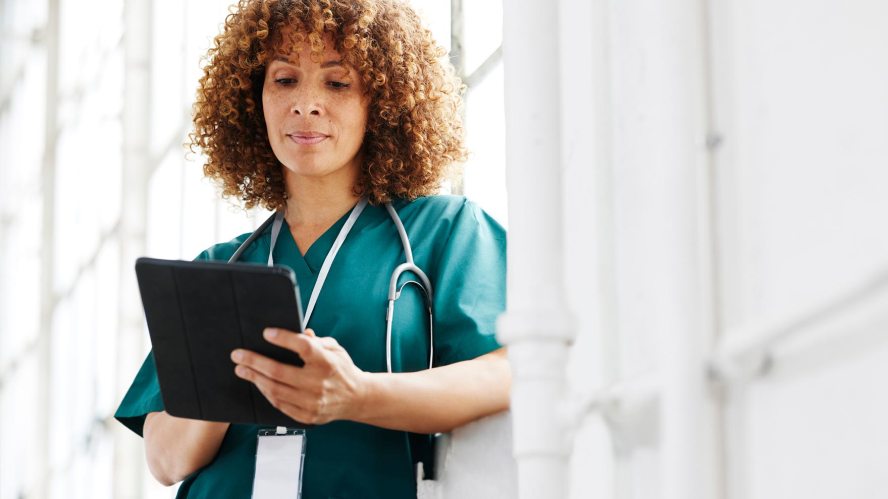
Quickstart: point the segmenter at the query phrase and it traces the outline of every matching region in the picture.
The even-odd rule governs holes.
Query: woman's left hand
[[[341,419],[354,419],[360,412],[366,389],[366,373],[358,368],[343,347],[333,337],[318,337],[308,328],[304,335],[281,329],[269,328],[264,331],[264,338],[272,344],[295,352],[306,362],[302,368],[279,362],[251,351],[240,349],[232,351],[231,358],[236,364],[235,372],[237,376],[253,383],[276,409],[302,423],[317,425]]]

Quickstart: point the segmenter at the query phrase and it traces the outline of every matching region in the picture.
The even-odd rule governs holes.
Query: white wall
[[[723,289],[722,312],[725,336],[732,340],[770,318],[819,309],[888,269],[888,195],[888,4],[882,1],[736,1],[716,2],[714,68],[718,124],[726,139],[718,158]],[[888,303],[882,290],[868,299],[852,300],[850,309],[827,321],[816,321],[798,330],[796,340],[779,349],[773,374],[733,393],[728,413],[732,438],[729,452],[736,464],[731,470],[732,497],[779,498],[884,497],[888,481],[875,464],[888,461],[888,397],[877,387],[888,372]]]
[[[564,218],[574,230],[566,236],[565,262],[574,270],[565,274],[571,307],[581,318],[569,374],[575,403],[614,382],[651,386],[660,410],[622,434],[611,432],[596,412],[589,414],[574,437],[571,497],[673,498],[689,468],[670,464],[671,457],[684,456],[697,472],[692,495],[735,499],[884,497],[888,482],[878,464],[888,461],[888,401],[880,382],[888,373],[888,229],[888,3],[879,0],[817,1],[713,0],[706,2],[621,0],[594,2],[562,0],[562,111],[564,115]],[[707,359],[744,349],[772,331],[785,332],[770,351],[773,364],[767,373],[719,381],[707,378]],[[663,445],[684,430],[669,423],[669,387],[675,388],[674,355],[686,355],[695,377],[683,379],[685,394],[701,393],[706,397],[684,407],[686,421],[698,421],[699,431],[683,435],[688,450]],[[682,352],[667,351],[673,344],[684,344]],[[678,313],[689,327],[676,328]]]

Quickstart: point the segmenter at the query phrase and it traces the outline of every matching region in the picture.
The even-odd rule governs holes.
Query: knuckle
[[[307,405],[306,409],[311,416],[313,417],[318,414],[319,403],[317,398],[313,398],[305,405]]]
[[[307,342],[306,346],[301,354],[303,358],[308,361],[313,361],[317,359],[317,352],[312,343],[311,342]]]
[[[326,382],[321,382],[318,386],[317,390],[316,391],[316,399],[319,401],[323,399],[328,393],[328,387]]]
[[[324,390],[322,382],[314,382],[309,385],[304,387],[306,391],[311,397],[316,398],[322,396]]]
[[[269,365],[268,371],[269,377],[276,379],[281,379],[283,374],[281,366],[275,364]]]

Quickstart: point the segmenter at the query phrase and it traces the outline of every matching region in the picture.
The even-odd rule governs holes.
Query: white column
[[[618,334],[615,230],[613,162],[612,83],[610,28],[611,7],[607,1],[561,0],[560,25],[560,45],[562,104],[563,222],[568,229],[564,235],[565,287],[569,309],[575,310],[577,339],[571,350],[567,374],[570,397],[575,410],[584,411],[574,415],[573,449],[570,462],[571,481],[568,497],[575,498],[616,499],[631,473],[625,459],[617,459],[615,449],[625,447],[619,435],[614,435],[614,413],[610,413],[611,390],[601,391],[619,381],[620,346]],[[619,398],[620,408],[625,408],[627,401]],[[586,412],[591,409],[598,412],[590,417]]]
[[[507,186],[509,193],[508,310],[499,323],[499,339],[508,346],[513,372],[512,406],[514,426],[514,454],[518,463],[519,494],[522,499],[564,499],[568,489],[567,465],[570,449],[564,418],[560,414],[565,392],[565,367],[570,343],[575,333],[569,311],[565,307],[562,261],[563,249],[560,132],[558,2],[539,0],[510,0],[504,3],[503,49],[505,80]]]
[[[662,389],[660,400],[662,499],[709,499],[721,496],[718,407],[707,383],[707,359],[713,347],[715,329],[711,214],[710,161],[707,138],[712,117],[709,99],[706,3],[702,0],[668,0],[653,12],[644,11],[649,17],[644,23],[650,62],[645,85],[650,86],[652,134],[648,139],[651,150],[657,152],[649,169],[659,185],[653,200],[657,215],[653,218],[658,246],[653,248],[659,269],[654,288],[659,310],[658,359]]]
[[[133,366],[138,366],[142,359],[144,338],[142,311],[134,271],[134,260],[145,253],[145,242],[148,178],[151,157],[149,149],[151,106],[151,89],[150,85],[152,20],[151,2],[140,0],[126,0],[124,7],[124,69],[123,138],[122,207],[120,226],[120,288],[117,368],[118,392],[122,394],[132,379]],[[115,423],[114,497],[129,498],[141,497],[143,473],[143,453],[140,442],[121,425]]]

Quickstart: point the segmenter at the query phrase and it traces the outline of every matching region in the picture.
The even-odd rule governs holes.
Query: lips
[[[300,132],[288,133],[287,136],[295,143],[301,145],[310,145],[317,144],[329,138],[328,135],[312,131],[306,131],[304,132]]]

